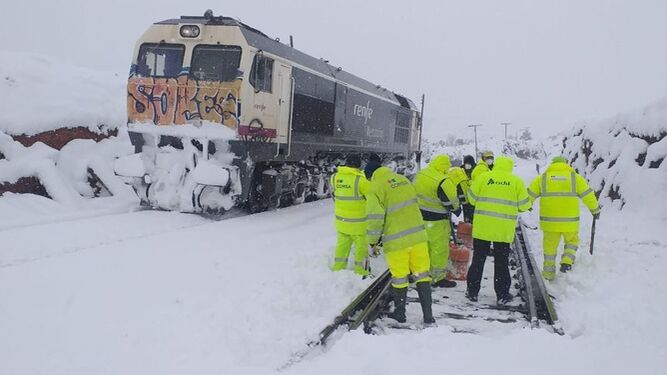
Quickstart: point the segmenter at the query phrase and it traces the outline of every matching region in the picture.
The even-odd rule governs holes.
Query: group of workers
[[[417,173],[413,181],[383,166],[378,156],[371,156],[363,171],[360,155],[349,155],[330,180],[335,203],[335,226],[338,233],[333,270],[347,269],[349,252],[354,247],[354,272],[364,277],[369,276],[368,255],[376,253],[382,248],[392,277],[392,290],[394,310],[389,317],[399,322],[406,322],[405,308],[409,282],[415,282],[423,314],[424,323],[433,324],[431,287],[454,287],[457,283],[447,279],[450,237],[453,232],[452,213],[472,223],[473,257],[467,276],[466,298],[477,302],[486,258],[492,252],[494,259],[494,287],[498,303],[505,304],[513,300],[510,290],[509,256],[510,245],[513,241],[519,213],[530,210],[535,199],[540,198],[540,227],[544,233],[543,240],[544,259],[542,275],[547,280],[555,279],[557,251],[562,236],[564,240],[564,253],[561,259],[560,272],[568,272],[574,263],[579,242],[579,198],[597,219],[600,211],[596,197],[586,181],[560,156],[554,157],[546,171],[535,178],[527,189],[521,178],[513,173],[513,160],[505,155],[495,158],[492,152],[484,151],[478,164],[470,154],[464,158],[461,167],[452,167],[449,155],[437,155]]]

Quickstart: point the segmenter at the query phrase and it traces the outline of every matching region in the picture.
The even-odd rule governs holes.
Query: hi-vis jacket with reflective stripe
[[[583,177],[578,174],[567,163],[557,162],[551,164],[544,173],[533,180],[528,189],[528,193],[533,201],[540,196],[540,228],[545,231],[558,232],[579,232],[579,218],[580,212],[579,201],[580,197],[592,214],[600,212],[598,202],[593,191]]]
[[[414,186],[417,193],[418,204],[424,220],[432,221],[449,219],[450,210],[456,210],[459,206],[459,202],[457,196],[456,186],[446,174],[451,165],[449,157],[445,155],[438,155],[432,159],[428,166],[417,173],[414,183]]]
[[[523,180],[512,173],[513,161],[508,157],[500,156],[496,159],[494,169],[477,177],[473,182],[469,195],[470,203],[475,206],[473,221],[473,238],[484,240],[510,243],[514,241],[515,229],[519,212],[527,211],[531,205]]]
[[[453,167],[448,170],[448,175],[452,182],[457,188],[459,203],[464,204],[468,202],[467,194],[470,188],[470,182],[468,177],[463,168],[459,167]]]
[[[337,231],[351,235],[362,235],[366,233],[366,197],[370,185],[363,172],[358,169],[349,167],[341,166],[338,170],[331,178],[331,186],[333,190],[335,209],[335,226]]]
[[[427,242],[427,237],[419,208],[415,189],[407,178],[393,172],[385,167],[380,167],[372,174],[370,191],[367,197],[368,226],[367,237],[369,244],[375,244],[382,238],[384,252],[404,249],[417,244]]]
[[[477,163],[477,164],[475,168],[473,170],[471,174],[471,181],[473,182],[481,175],[487,172],[491,171],[491,169],[485,161],[481,160]]]

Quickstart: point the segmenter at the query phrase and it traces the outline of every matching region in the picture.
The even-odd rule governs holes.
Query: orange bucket
[[[472,224],[464,222],[459,222],[456,230],[457,234],[457,238],[464,243],[464,245],[470,249],[474,248],[473,247],[472,228]]]
[[[471,250],[464,244],[462,245],[458,245],[452,242],[449,243],[450,251],[449,257],[450,265],[447,277],[450,280],[466,280],[470,258],[471,258]]]

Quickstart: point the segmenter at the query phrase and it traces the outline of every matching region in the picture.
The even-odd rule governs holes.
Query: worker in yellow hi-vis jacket
[[[471,204],[475,206],[473,222],[473,259],[467,275],[467,288],[466,297],[472,301],[477,301],[480,288],[485,260],[492,244],[494,259],[494,287],[498,303],[503,304],[510,302],[514,297],[509,293],[511,282],[508,261],[510,245],[514,240],[516,226],[519,212],[527,211],[531,205],[523,180],[512,172],[513,168],[513,161],[509,157],[499,156],[496,161],[494,169],[478,176],[473,182],[468,195]]]
[[[367,223],[366,212],[366,197],[370,184],[361,170],[361,161],[359,156],[355,154],[347,157],[345,166],[340,166],[335,174],[331,176],[330,186],[332,187],[334,199],[335,227],[338,233],[333,270],[336,271],[346,269],[348,262],[348,257],[354,243],[354,272],[362,276],[370,274],[367,268],[368,244],[366,236],[366,227]]]
[[[447,174],[451,164],[449,156],[445,155],[437,155],[430,162],[427,167],[418,172],[414,181],[420,211],[425,224],[428,240],[432,286],[450,288],[456,286],[456,282],[446,279],[446,275],[449,257],[449,240],[451,233],[451,211],[459,208],[456,186]]]
[[[406,301],[409,282],[408,276],[412,274],[417,290],[422,308],[424,323],[430,324],[435,322],[432,314],[431,279],[429,275],[429,269],[430,265],[426,231],[419,208],[415,189],[407,178],[394,172],[374,161],[369,161],[365,169],[366,175],[370,180],[371,186],[367,202],[368,223],[367,232],[369,244],[376,245],[382,241],[387,263],[392,276],[392,287],[395,309],[389,316],[399,322],[406,322]]]
[[[561,259],[560,272],[568,272],[574,263],[579,243],[579,221],[580,211],[579,202],[580,198],[596,219],[599,217],[600,209],[596,196],[584,178],[574,171],[565,158],[561,156],[553,157],[552,162],[545,172],[534,179],[531,183],[527,191],[532,201],[540,197],[540,227],[543,232],[543,243],[544,259],[542,275],[546,280],[553,280],[556,275],[556,264],[557,250],[562,236],[564,240],[564,253]]]

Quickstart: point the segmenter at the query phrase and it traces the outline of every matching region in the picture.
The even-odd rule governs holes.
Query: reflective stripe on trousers
[[[566,243],[564,247],[564,252],[563,257],[561,261],[561,263],[573,265],[576,259],[576,251],[578,250],[578,246]]]
[[[561,264],[567,264],[572,265],[576,259],[576,255],[568,253],[565,253],[563,256]],[[570,261],[572,263],[568,263],[566,260],[566,259]]]
[[[556,259],[556,255],[549,255],[545,254],[544,257],[544,262],[551,262],[555,263]]]
[[[546,266],[544,266],[543,271],[544,272],[554,273],[556,272],[556,268],[555,263],[554,265]]]
[[[428,272],[417,273],[419,274],[414,274],[413,277],[415,281],[416,282],[418,282],[422,279],[429,277],[429,272],[427,271]]]
[[[430,275],[434,282],[440,281],[441,279],[445,277],[446,273],[446,269],[440,268],[435,268],[431,270]]]
[[[409,279],[406,275],[406,277],[396,278],[392,278],[392,284],[397,285],[399,285],[409,283]]]

